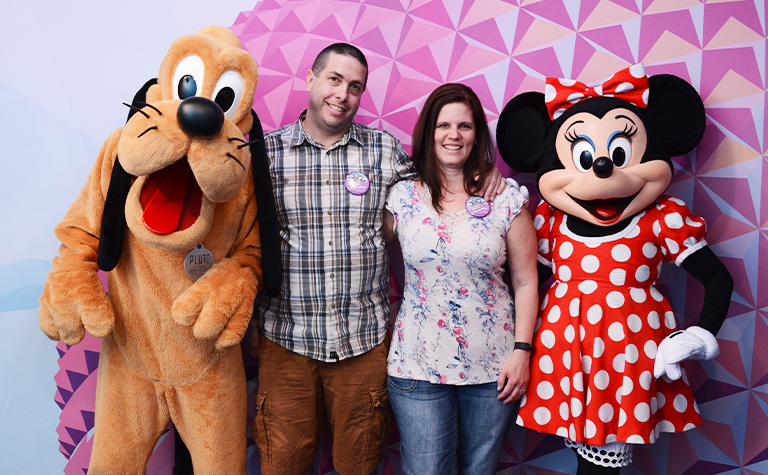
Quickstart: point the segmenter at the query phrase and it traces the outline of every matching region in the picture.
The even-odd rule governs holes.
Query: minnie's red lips
[[[193,175],[186,156],[171,165],[150,175],[146,181],[140,195],[140,202],[144,211],[142,217],[144,225],[151,231],[157,234],[165,235],[191,227],[197,220],[200,215],[202,200],[202,192]]]
[[[640,191],[628,197],[600,200],[582,200],[569,195],[568,196],[597,219],[605,224],[618,219],[629,205],[640,192]]]
[[[598,214],[606,219],[611,219],[611,217],[616,215],[617,207],[615,203],[611,202],[606,202],[595,206],[595,210],[597,214]]]

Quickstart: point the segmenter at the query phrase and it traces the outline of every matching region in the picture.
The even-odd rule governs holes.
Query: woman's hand
[[[530,378],[530,371],[529,366],[531,353],[523,350],[514,350],[512,356],[505,361],[500,373],[497,384],[497,390],[501,391],[497,398],[499,400],[503,400],[503,404],[508,404],[520,398],[527,388]]]

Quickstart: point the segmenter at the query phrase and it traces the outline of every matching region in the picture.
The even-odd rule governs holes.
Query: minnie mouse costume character
[[[705,128],[704,106],[699,95],[685,80],[669,75],[646,76],[642,63],[615,74],[604,85],[592,88],[573,80],[547,79],[546,94],[530,92],[516,96],[506,106],[499,119],[497,138],[501,155],[511,168],[524,172],[538,171],[537,187],[542,198],[534,219],[539,241],[539,268],[541,284],[554,274],[555,279],[541,303],[531,367],[530,389],[523,398],[517,424],[542,432],[560,435],[580,455],[578,473],[617,473],[632,460],[632,444],[654,443],[660,432],[685,431],[703,422],[680,364],[685,359],[712,359],[720,353],[715,336],[726,316],[734,283],[729,273],[705,242],[706,226],[681,200],[664,194],[673,176],[672,156],[687,154],[699,143]],[[706,287],[699,325],[680,330],[670,304],[655,287],[663,261],[674,261]]]

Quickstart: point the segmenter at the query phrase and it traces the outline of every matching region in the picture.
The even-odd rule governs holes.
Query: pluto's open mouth
[[[609,223],[617,219],[641,191],[627,197],[604,200],[583,200],[567,195],[587,211],[598,220],[604,223]]]
[[[200,215],[202,200],[202,192],[195,179],[186,156],[171,165],[150,175],[147,179],[141,192],[140,201],[143,211],[142,219],[145,226],[151,231],[157,234],[165,235],[184,230],[192,226],[197,220]]]

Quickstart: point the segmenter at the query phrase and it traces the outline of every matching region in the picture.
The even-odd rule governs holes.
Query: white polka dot
[[[542,343],[546,348],[550,349],[554,346],[555,342],[555,337],[554,333],[550,330],[546,330],[541,333],[540,339]]]
[[[575,335],[575,330],[573,326],[572,325],[568,325],[565,330],[564,332],[564,336],[566,340],[568,343],[572,343],[574,339]]]
[[[631,251],[628,245],[620,244],[613,247],[611,251],[611,256],[612,254],[613,259],[619,262],[626,262],[631,256]]]
[[[605,345],[603,341],[600,337],[596,337],[593,343],[593,357],[596,358],[600,358],[602,355],[604,351],[605,347]]]
[[[642,95],[642,99],[643,103],[647,106],[649,102],[649,98],[650,92],[649,88],[645,88],[647,89],[644,89]]]
[[[587,391],[586,400],[586,404],[589,405],[591,400],[591,390],[588,386]]]
[[[700,412],[697,404],[695,400],[693,401],[693,405],[694,411],[698,414],[700,414]],[[686,384],[688,384],[687,382]],[[684,374],[684,371],[683,372]]]
[[[636,63],[628,68],[629,73],[634,77],[640,79],[638,78],[642,78],[646,75],[643,63]]]
[[[675,317],[673,312],[669,311],[667,311],[664,315],[665,326],[669,329],[672,330],[676,328],[677,326]]]
[[[571,398],[571,413],[573,417],[577,417],[581,414],[583,409],[583,405],[580,399],[575,398]]]
[[[575,427],[573,423],[570,424],[569,433],[569,439],[576,441],[576,434]]]
[[[686,397],[682,394],[679,394],[674,398],[673,402],[673,406],[677,411],[682,413],[686,410],[688,406],[688,402]]]
[[[646,390],[650,389],[652,379],[652,375],[650,371],[645,371],[640,375],[639,379],[639,383],[642,388]]]
[[[557,322],[560,318],[561,313],[560,309],[558,305],[553,305],[550,310],[547,316],[547,321],[551,323],[553,323]]]
[[[567,101],[571,103],[575,103],[584,98],[584,94],[576,92],[575,92],[573,93],[572,93],[568,96]]]
[[[685,219],[685,223],[690,226],[694,227],[698,227],[697,228],[702,226],[702,223],[697,221],[692,220],[690,217],[686,217]]]
[[[545,94],[544,92],[545,103],[547,103],[551,102],[555,99],[557,94],[556,89],[552,84],[545,84]]]
[[[555,295],[558,299],[563,297],[567,292],[568,286],[566,283],[562,282],[556,286],[555,293]]]
[[[635,418],[640,422],[646,422],[650,417],[650,409],[648,403],[642,402],[635,407],[634,412]]]
[[[574,248],[572,243],[568,241],[567,241],[562,244],[558,246],[558,252],[560,257],[564,259],[566,259],[572,255]]]
[[[625,298],[622,292],[616,291],[612,291],[607,295],[606,300],[607,305],[611,308],[617,309],[623,306],[625,302]]]
[[[652,397],[650,403],[651,413],[654,414],[656,413],[658,408],[657,405],[657,399],[656,397]]]
[[[655,429],[661,432],[675,432],[675,429],[674,424],[666,420],[663,420],[658,422]]]
[[[538,242],[538,249],[540,254],[544,255],[549,253],[549,243],[548,239],[540,239]]]
[[[644,256],[650,259],[654,257],[655,256],[657,252],[657,246],[650,242],[647,242],[643,245],[642,250]]]
[[[549,410],[544,407],[538,407],[534,412],[534,420],[540,425],[545,425],[550,421],[551,417]]]
[[[630,395],[634,388],[634,383],[631,377],[625,376],[624,375],[622,384],[621,391],[622,396]]]
[[[522,407],[526,404],[527,400],[527,395],[525,394],[522,395],[521,400],[520,407]]]
[[[590,420],[587,420],[585,426],[584,432],[587,439],[589,439],[595,436],[597,431],[595,424]]]
[[[560,386],[562,391],[566,396],[569,395],[570,391],[570,380],[568,376],[566,376],[562,378],[560,382]]]
[[[670,253],[674,255],[678,253],[680,249],[678,243],[669,238],[665,238],[665,243]]]
[[[559,279],[564,282],[568,282],[571,278],[571,272],[570,268],[566,265],[561,265],[558,270]]]
[[[609,278],[612,284],[616,286],[624,286],[626,279],[626,271],[623,269],[615,269],[609,273]]]
[[[569,406],[567,402],[562,402],[559,407],[559,413],[562,420],[568,420],[568,418],[570,410]],[[566,433],[567,435],[567,431],[566,429]]]
[[[578,298],[574,298],[570,303],[569,308],[569,312],[572,317],[575,317],[579,315],[580,305],[580,299]]]
[[[616,392],[615,397],[618,404],[621,404],[622,396],[622,387],[619,387]]]
[[[610,422],[613,418],[614,414],[614,410],[612,404],[608,403],[604,403],[600,408],[598,412],[598,415],[601,421],[606,423]]]
[[[664,216],[664,220],[667,226],[672,229],[678,229],[682,228],[684,224],[682,216],[678,212],[674,212]]]
[[[576,81],[576,80],[569,79],[563,78],[559,78],[558,81],[564,86],[569,87],[575,85]]]
[[[625,368],[625,355],[620,353],[614,357],[612,364],[614,369],[617,373],[623,373]]]
[[[650,327],[654,329],[658,329],[660,326],[660,320],[658,312],[654,311],[651,311],[648,315],[647,320]]]
[[[544,310],[546,307],[548,303],[548,299],[549,293],[545,294],[540,305],[540,310]]]
[[[649,443],[652,444],[654,443],[657,437],[656,432],[654,429],[649,435]]]
[[[553,119],[556,120],[567,110],[563,108],[559,108],[561,109],[557,109],[552,115],[553,115]]]
[[[580,339],[580,341],[583,341],[585,336],[585,330],[583,326],[581,325],[579,325]]]
[[[566,438],[568,437],[568,430],[566,427],[562,427],[562,426],[558,428],[556,432],[556,435],[561,437]]]
[[[601,390],[605,390],[609,385],[610,379],[608,372],[604,370],[600,370],[595,374],[594,379],[594,383],[597,388]]]
[[[608,444],[612,443],[617,441],[617,435],[615,434],[607,434],[605,438],[605,443]]]
[[[663,393],[658,392],[657,395],[658,404],[658,408],[662,408],[665,405],[666,399]]]
[[[637,362],[639,354],[637,347],[633,344],[628,344],[625,349],[625,361],[628,363],[633,364]]]
[[[543,355],[539,361],[539,367],[541,371],[547,374],[551,374],[554,368],[552,360],[549,355]]]
[[[534,226],[536,230],[540,230],[546,221],[542,215],[536,215],[533,221]]]
[[[619,427],[623,426],[626,422],[627,420],[627,416],[624,410],[622,409],[620,409],[619,414],[619,418],[618,425]]]
[[[655,359],[657,351],[657,345],[654,341],[650,340],[645,343],[644,347],[644,351],[647,357],[651,359]]]
[[[600,263],[598,258],[594,255],[589,254],[585,256],[581,261],[581,266],[583,271],[589,273],[593,273],[597,271],[599,267]]]
[[[595,249],[601,246],[603,244],[599,241],[586,241],[581,243],[587,247],[593,249]]]
[[[616,87],[615,92],[616,94],[620,94],[634,89],[634,85],[632,83],[628,82],[623,82]]]
[[[602,308],[599,304],[595,304],[588,309],[587,314],[587,319],[590,324],[594,325],[598,323],[602,318],[603,313]]]
[[[625,335],[622,324],[619,322],[614,322],[609,326],[608,330],[608,334],[611,339],[616,342],[622,341],[624,339]]]
[[[692,237],[685,238],[684,245],[689,248],[694,246],[698,244],[698,240],[696,238]]]
[[[582,367],[582,371],[586,374],[590,374],[591,371],[592,359],[589,355],[582,355],[581,359]]]
[[[641,265],[637,270],[635,274],[635,277],[638,282],[645,282],[650,276],[650,268],[646,265]]]
[[[630,291],[630,295],[633,301],[637,303],[643,303],[647,299],[647,295],[644,289],[642,288],[631,288]]]
[[[523,426],[524,424],[522,417],[518,414],[516,421],[516,425]],[[522,404],[521,405],[522,407]]]
[[[554,394],[554,389],[551,383],[547,381],[543,381],[538,384],[537,389],[537,393],[540,398],[544,400],[550,400]]]
[[[630,444],[644,444],[646,443],[645,439],[642,436],[635,434],[628,436],[626,442]]]
[[[579,283],[578,287],[581,292],[585,294],[590,294],[595,291],[598,287],[596,282],[591,280],[586,280]]]
[[[634,333],[636,333],[640,331],[642,327],[642,322],[640,318],[635,314],[631,314],[627,319],[627,325],[630,330]]]
[[[661,227],[658,221],[654,221],[652,228],[653,231],[656,236],[659,236],[661,229]]]
[[[668,251],[666,247],[662,247],[661,249],[663,256],[667,256],[668,255]]]
[[[687,431],[696,427],[696,425],[692,423],[688,423],[684,426],[683,431]]]
[[[660,292],[654,287],[650,287],[650,292],[651,296],[655,301],[660,302],[664,299],[664,298]]]
[[[571,365],[571,354],[570,350],[566,350],[563,354],[562,361],[563,359],[563,363],[566,368],[566,369],[570,369]]]
[[[577,373],[573,375],[573,387],[575,391],[582,392],[583,390],[583,376],[581,372],[577,372]]]

